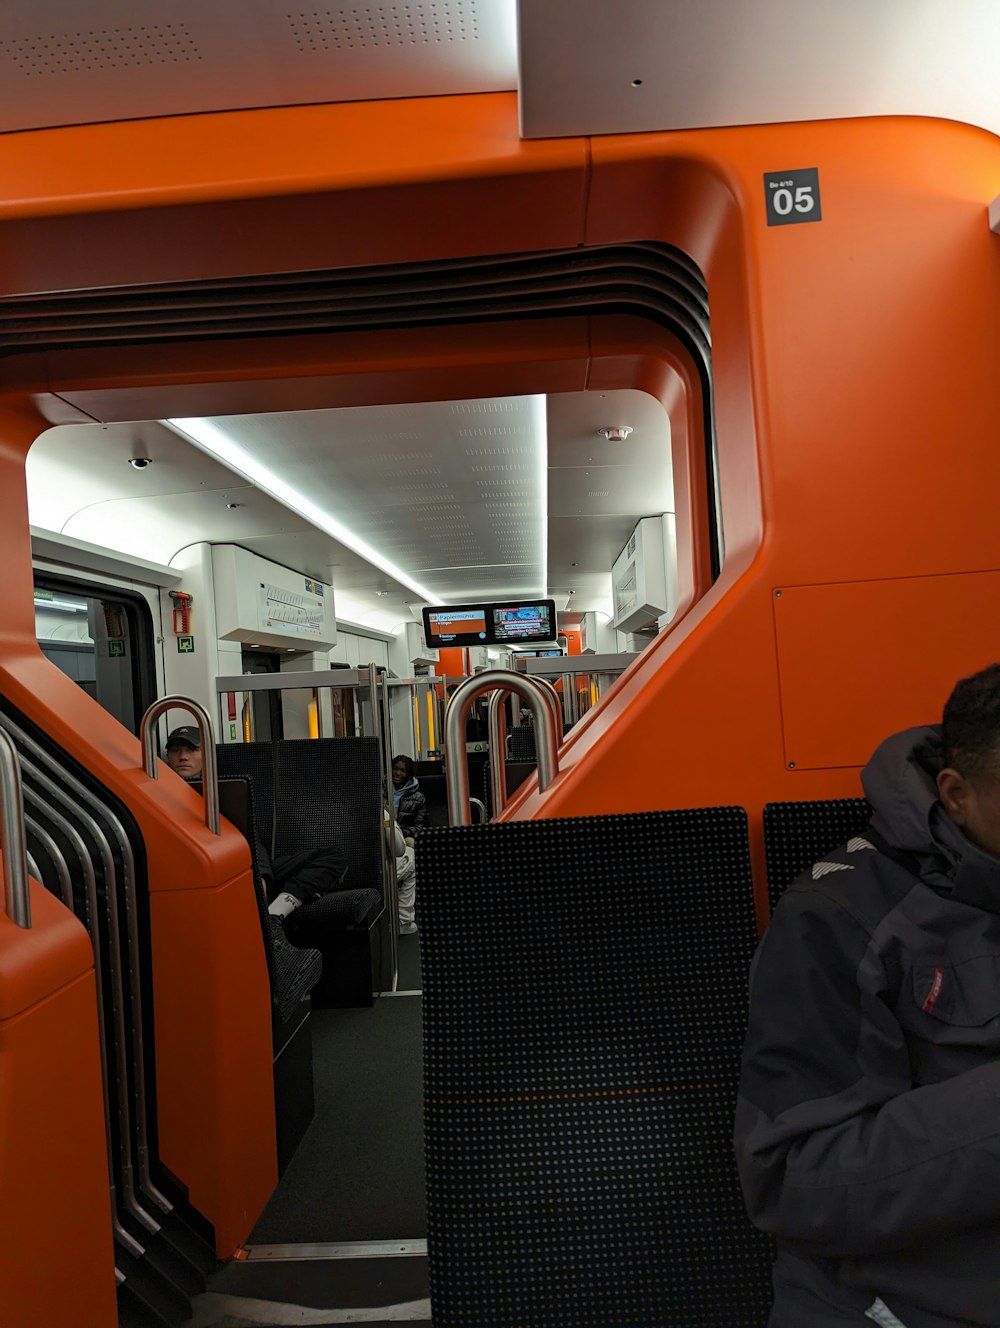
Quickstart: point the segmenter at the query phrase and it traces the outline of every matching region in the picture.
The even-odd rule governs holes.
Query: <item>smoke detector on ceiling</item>
[[[609,442],[624,442],[633,431],[631,426],[624,425],[600,429],[598,432],[602,433]]]

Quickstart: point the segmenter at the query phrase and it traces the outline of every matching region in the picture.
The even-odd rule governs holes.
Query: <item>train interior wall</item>
[[[0,259],[5,295],[359,265],[649,240],[675,245],[696,261],[707,279],[713,339],[713,392],[725,558],[720,577],[708,584],[699,494],[704,456],[692,370],[663,332],[635,315],[362,335],[98,348],[8,356],[0,405],[0,511],[6,535],[6,607],[0,627],[0,689],[124,802],[140,825],[148,853],[160,1084],[160,1135],[166,1161],[216,1228],[221,1255],[237,1247],[275,1183],[266,981],[254,947],[246,846],[233,834],[210,836],[190,790],[143,774],[137,741],[38,653],[23,464],[30,444],[50,423],[217,414],[318,404],[369,404],[505,392],[634,386],[660,394],[686,450],[674,462],[689,491],[682,583],[685,609],[570,736],[553,786],[522,793],[506,815],[536,817],[731,804],[748,808],[759,866],[759,813],[766,801],[855,795],[858,769],[886,731],[935,718],[954,678],[1000,656],[995,604],[1000,548],[994,505],[1000,255],[985,209],[1000,190],[1000,145],[986,132],[947,122],[895,119],[530,142],[518,140],[514,98],[504,95],[285,109],[6,135],[0,142]],[[763,174],[808,165],[818,168],[823,218],[812,225],[768,226]],[[17,938],[0,928],[3,962]]]

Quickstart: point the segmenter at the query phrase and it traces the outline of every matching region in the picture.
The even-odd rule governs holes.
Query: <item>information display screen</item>
[[[556,635],[554,601],[541,601],[533,603],[520,603],[492,606],[492,617],[493,639],[498,644],[533,642],[554,640]]]
[[[508,601],[475,605],[431,606],[422,609],[426,644],[431,647],[461,647],[489,645],[515,646],[540,642],[555,642],[557,632],[554,600]]]
[[[487,606],[482,606],[427,607],[423,611],[426,644],[430,647],[480,645],[487,644]]]

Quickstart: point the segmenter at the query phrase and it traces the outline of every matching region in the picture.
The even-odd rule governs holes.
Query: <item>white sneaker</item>
[[[400,925],[399,934],[403,935],[416,933],[418,931],[416,922],[401,922]]]

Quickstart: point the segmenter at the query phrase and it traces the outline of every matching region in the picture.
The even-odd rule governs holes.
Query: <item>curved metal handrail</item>
[[[553,689],[540,685],[538,680],[507,670],[496,669],[485,671],[468,679],[457,688],[450,698],[445,720],[446,757],[464,752],[464,722],[472,703],[480,694],[500,688],[516,693],[523,700],[536,705],[536,741],[538,752],[538,771],[539,791],[543,790],[551,783],[558,771],[557,742],[557,721],[549,693],[559,702]],[[450,824],[455,825],[471,825],[468,769],[464,759],[446,759],[446,781]],[[491,747],[490,762],[492,772],[495,754]]]
[[[19,759],[14,743],[4,731],[0,729],[0,831],[4,877],[4,903],[6,913],[15,924],[25,929],[31,929],[31,919],[24,812]]]
[[[491,695],[488,708],[488,733],[490,790],[494,817],[502,811],[507,801],[506,784],[506,744],[507,728],[504,701],[511,691],[510,686],[504,686]],[[536,677],[530,680],[541,686],[553,715],[557,752],[563,741],[563,719],[562,706],[556,689],[548,680]]]
[[[204,795],[206,826],[217,835],[221,835],[216,755],[209,714],[198,702],[182,696],[174,695],[159,699],[148,708],[142,717],[139,728],[139,734],[143,748],[143,766],[145,773],[154,779],[158,778],[155,738],[155,723],[168,709],[184,709],[194,717],[200,734],[203,768],[202,779]]]
[[[490,790],[493,815],[497,816],[504,808],[506,801],[506,745],[507,727],[505,707],[505,700],[509,692],[507,688],[500,688],[492,693],[488,706],[488,741]]]

